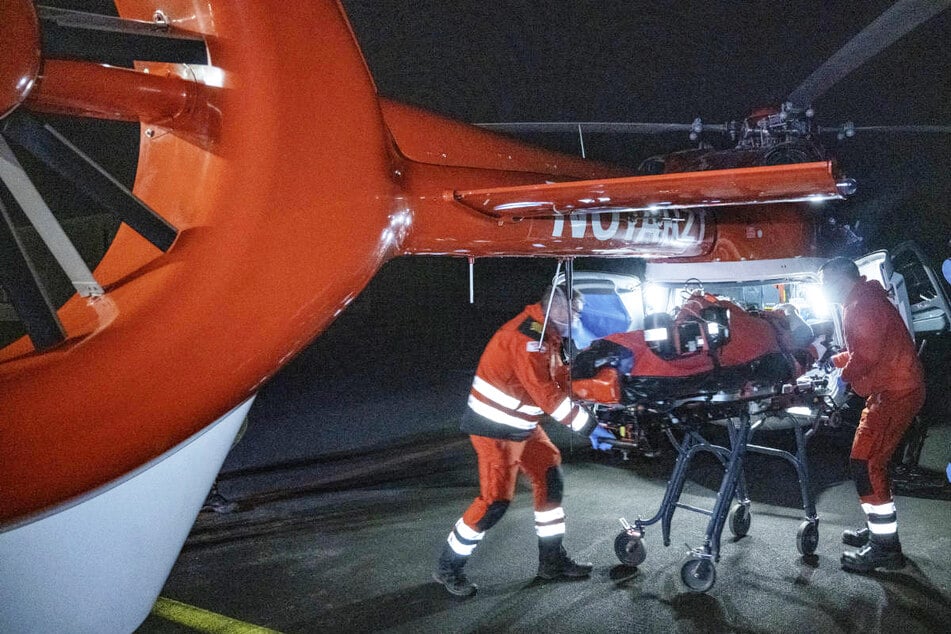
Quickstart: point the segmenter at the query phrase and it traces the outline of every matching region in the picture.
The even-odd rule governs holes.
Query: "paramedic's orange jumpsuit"
[[[846,350],[832,357],[833,364],[842,369],[842,377],[858,395],[867,397],[850,455],[853,476],[861,503],[878,506],[892,501],[887,463],[904,433],[923,404],[925,395],[923,371],[912,339],[899,313],[878,281],[868,281],[864,277],[854,286],[843,304],[843,322]]]
[[[562,494],[561,458],[558,450],[538,424],[544,413],[577,431],[588,431],[595,422],[584,409],[574,404],[554,378],[562,367],[560,337],[549,324],[543,343],[539,342],[544,317],[540,303],[529,306],[499,329],[488,343],[477,368],[461,429],[469,434],[478,457],[480,493],[464,513],[449,543],[459,555],[469,555],[486,530],[501,518],[514,496],[518,471],[522,471],[530,478],[533,487],[536,531],[540,539],[564,534],[565,516],[561,506]]]

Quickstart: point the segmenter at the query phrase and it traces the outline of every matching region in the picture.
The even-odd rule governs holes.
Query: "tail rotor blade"
[[[125,223],[162,251],[168,251],[177,236],[177,229],[169,223],[48,124],[43,124],[21,111],[16,111],[2,121],[2,131],[6,138],[26,150],[120,218]]]
[[[12,200],[12,195],[4,183],[0,181],[0,232],[0,282],[36,349],[43,350],[50,348],[64,341],[66,336],[63,326],[25,247],[17,234],[13,221],[3,199]]]

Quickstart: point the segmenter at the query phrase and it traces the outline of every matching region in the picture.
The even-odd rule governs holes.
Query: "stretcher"
[[[652,517],[629,522],[621,517],[622,529],[614,541],[616,555],[623,564],[636,567],[646,559],[645,528],[660,522],[664,546],[670,546],[672,521],[677,508],[710,516],[702,545],[690,549],[679,571],[684,585],[692,591],[705,592],[714,586],[722,532],[727,525],[735,537],[747,535],[752,517],[743,466],[748,451],[783,458],[796,469],[805,517],[796,535],[797,548],[802,555],[812,555],[817,547],[819,520],[811,493],[805,445],[821,424],[838,424],[837,377],[818,366],[803,374],[801,364],[795,360],[780,323],[746,312],[737,306],[708,297],[698,297],[693,306],[686,305],[675,318],[648,319],[645,330],[616,334],[594,341],[574,361],[572,390],[578,399],[588,404],[600,423],[617,437],[605,441],[623,452],[635,451],[649,455],[656,451],[658,436],[667,438],[678,455],[660,507]],[[680,501],[691,459],[702,451],[715,455],[725,471],[712,509],[699,508]],[[792,429],[796,440],[795,453],[750,442],[754,433],[761,429]],[[730,446],[714,444],[703,434],[710,424],[726,428]]]

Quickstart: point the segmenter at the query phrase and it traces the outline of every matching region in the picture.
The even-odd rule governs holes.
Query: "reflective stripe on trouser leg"
[[[535,527],[536,533],[539,538],[545,538],[565,534],[565,516],[563,508],[559,507],[546,511],[535,511]]]
[[[478,544],[484,536],[484,532],[477,532],[466,525],[464,521],[460,518],[456,523],[453,530],[449,535],[447,539],[450,548],[457,554],[463,556],[470,556]]]
[[[889,503],[876,505],[863,503],[862,507],[867,517],[867,523],[870,533],[881,536],[892,535],[897,532],[897,515],[894,501]]]

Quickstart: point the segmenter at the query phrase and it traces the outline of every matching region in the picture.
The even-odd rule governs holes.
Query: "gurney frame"
[[[819,519],[810,487],[806,448],[807,441],[822,423],[836,422],[838,418],[837,406],[828,395],[826,378],[814,378],[807,384],[759,387],[746,386],[739,391],[702,394],[667,402],[640,403],[622,407],[630,416],[653,418],[660,421],[665,434],[677,452],[677,458],[660,507],[653,517],[630,522],[620,517],[623,529],[614,541],[615,552],[622,564],[636,567],[646,559],[646,551],[643,540],[647,527],[660,522],[664,546],[669,546],[672,521],[677,508],[709,516],[703,544],[688,551],[680,569],[681,581],[693,592],[705,592],[712,588],[716,579],[716,564],[719,560],[722,531],[727,524],[736,538],[745,536],[750,528],[752,517],[743,466],[747,451],[786,459],[796,470],[805,517],[797,533],[797,548],[803,556],[812,556],[817,546]],[[700,452],[712,453],[724,467],[724,474],[712,509],[705,509],[680,502],[690,462]],[[796,452],[749,443],[753,432],[776,418],[786,421],[782,428],[792,427],[796,440]],[[701,426],[712,423],[724,424],[729,434],[730,447],[713,444],[701,434]],[[807,418],[789,413],[789,407],[808,406],[811,415]],[[631,448],[631,442],[617,440],[610,443],[621,449]],[[682,431],[682,440],[677,440],[674,429]]]

